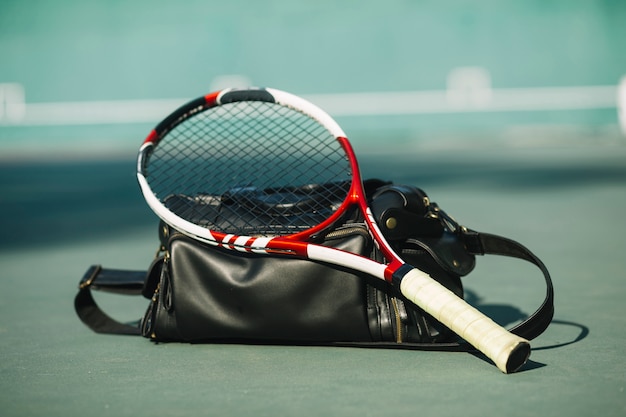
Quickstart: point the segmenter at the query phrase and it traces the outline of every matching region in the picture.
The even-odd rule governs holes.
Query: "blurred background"
[[[157,122],[185,101],[226,86],[270,86],[306,97],[329,112],[344,127],[363,163],[365,175],[416,183],[424,187],[440,184],[474,184],[497,181],[514,186],[528,180],[536,183],[624,178],[625,122],[620,123],[626,86],[619,87],[626,71],[626,2],[609,0],[543,0],[539,1],[463,0],[314,1],[189,0],[184,2],[155,0],[1,0],[0,5],[0,199],[6,245],[44,240],[46,225],[57,224],[55,238],[69,232],[83,233],[92,218],[108,214],[134,225],[141,221],[145,208],[135,184],[133,158],[144,137]],[[383,153],[394,157],[381,165],[372,158]],[[16,216],[30,219],[24,224],[7,220]]]
[[[361,152],[390,150],[390,144],[417,147],[516,145],[520,146],[624,143],[625,134],[619,130],[617,87],[626,70],[626,2],[609,0],[483,1],[461,0],[318,1],[314,2],[232,0],[227,2],[204,0],[175,1],[119,0],[2,0],[0,9],[0,153],[2,160],[81,156],[125,156],[134,152],[149,128],[184,101],[225,86],[270,86],[308,97],[337,118]]]
[[[0,0],[0,314],[0,350],[3,356],[0,403],[3,415],[145,415],[194,415],[216,408],[225,415],[281,415],[334,415],[415,415],[414,403],[434,415],[525,415],[530,410],[542,415],[623,416],[626,407],[624,367],[625,323],[624,251],[626,239],[626,0],[225,0]],[[308,98],[334,116],[351,139],[364,175],[422,187],[443,209],[469,228],[509,237],[529,247],[547,264],[556,285],[556,320],[534,344],[531,371],[505,381],[474,358],[431,352],[334,351],[330,356],[314,349],[269,351],[259,347],[161,345],[149,350],[147,341],[95,336],[79,322],[71,306],[77,283],[89,265],[138,270],[148,268],[157,247],[157,219],[144,202],[135,177],[136,152],[150,130],[181,103],[223,87],[252,86],[274,87]],[[475,272],[464,278],[466,299],[504,325],[536,310],[546,289],[537,270],[528,263],[492,256],[479,258]],[[103,294],[98,303],[120,320],[135,320],[145,312],[146,302]],[[154,381],[168,379],[168,396],[154,397]],[[432,401],[444,392],[446,401]]]

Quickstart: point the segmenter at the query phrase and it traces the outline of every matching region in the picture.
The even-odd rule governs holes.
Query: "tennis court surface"
[[[134,177],[133,160],[50,163],[1,163],[0,168],[0,220],[3,233],[0,249],[3,288],[0,292],[0,351],[1,355],[0,402],[2,416],[196,416],[200,415],[313,416],[505,415],[510,416],[626,416],[625,306],[626,291],[623,252],[626,245],[626,147],[621,143],[602,147],[588,145],[575,147],[447,151],[431,151],[375,163],[372,157],[361,157],[365,177],[379,177],[421,187],[446,211],[467,227],[512,238],[527,246],[545,262],[554,278],[556,312],[553,324],[534,343],[530,362],[519,373],[504,375],[491,364],[468,353],[343,348],[207,344],[154,344],[143,338],[93,334],[77,319],[72,306],[79,279],[90,264],[99,263],[108,267],[144,269],[150,264],[157,244],[156,219],[143,202]],[[541,303],[544,289],[540,271],[522,262],[492,257],[479,257],[477,269],[464,279],[468,300],[503,321],[515,312],[530,313]],[[147,306],[147,299],[97,294],[99,303],[121,321],[138,319]]]

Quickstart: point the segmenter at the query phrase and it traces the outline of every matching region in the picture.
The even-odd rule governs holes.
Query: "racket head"
[[[148,136],[138,153],[137,176],[146,201],[156,214],[170,226],[199,240],[233,249],[265,253],[289,254],[342,266],[399,284],[402,294],[483,352],[505,372],[513,372],[525,362],[531,350],[528,342],[509,333],[424,273],[404,263],[388,245],[367,205],[355,156],[343,131],[331,117],[311,103],[287,93],[270,89],[223,90],[200,98],[184,105],[161,122]],[[386,265],[358,255],[306,242],[315,234],[329,228],[353,206],[358,207],[378,248],[390,262]],[[242,202],[248,212],[259,211],[269,226],[262,234],[247,233],[253,229],[241,218],[227,224],[216,221],[233,202]],[[332,196],[321,203],[301,190],[316,189],[316,184],[334,184],[328,194]],[[311,216],[299,216],[297,225],[286,215],[295,205]]]
[[[308,101],[280,90],[255,88],[251,89],[227,89],[192,100],[169,115],[150,132],[138,154],[137,175],[141,190],[149,206],[161,219],[174,228],[202,241],[219,244],[233,237],[281,237],[304,240],[334,224],[347,210],[362,184],[355,157],[343,131],[329,115]],[[246,216],[239,216],[232,211],[245,207]],[[259,230],[259,224],[264,224],[264,230]]]

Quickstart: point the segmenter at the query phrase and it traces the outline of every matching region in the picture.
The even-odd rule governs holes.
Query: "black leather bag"
[[[430,349],[470,349],[449,330],[406,299],[387,283],[363,274],[356,274],[331,265],[296,259],[274,258],[262,255],[232,251],[204,244],[160,224],[160,253],[147,271],[127,271],[91,266],[81,280],[75,302],[76,313],[87,326],[99,333],[142,335],[157,342],[224,342],[302,344],[325,344],[353,346],[397,347]],[[519,258],[533,263],[543,272],[546,284],[546,296],[540,308],[510,331],[531,340],[546,330],[553,316],[553,289],[549,274],[542,262],[525,247],[509,239],[476,232],[460,226],[417,188],[371,180],[366,182],[366,191],[376,219],[386,237],[405,261],[425,271],[459,296],[464,297],[461,277],[470,273],[475,265],[475,255],[494,254]],[[98,290],[144,296],[150,300],[145,316],[137,323],[119,323],[100,309],[92,295],[91,290]],[[363,223],[356,216],[326,235],[320,243],[363,255],[373,259],[382,260]]]

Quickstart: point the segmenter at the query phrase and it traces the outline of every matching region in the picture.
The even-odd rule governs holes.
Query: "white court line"
[[[520,88],[514,89],[490,89],[487,95],[466,94],[454,91],[419,91],[315,95],[305,96],[334,116],[357,116],[450,113],[515,111],[539,111],[611,108],[617,108],[617,86],[590,86],[585,87]]]
[[[366,116],[493,112],[538,111],[601,109],[618,108],[618,86],[580,86],[576,87],[558,87],[490,89],[482,91],[447,90],[351,93],[304,95],[302,96],[322,108],[333,116]],[[0,84],[0,115],[0,125],[9,126],[125,124],[140,123],[156,123],[179,106],[185,103],[188,99],[122,100],[75,102],[24,103],[23,98],[15,95],[21,91],[18,84]]]
[[[626,136],[626,76],[621,78],[617,93],[618,99],[618,117],[622,131]]]
[[[26,109],[24,117],[19,124],[26,125],[86,125],[111,124],[156,123],[188,100],[184,99],[158,99],[156,100],[130,100],[108,101],[72,102],[30,103],[26,104]]]

